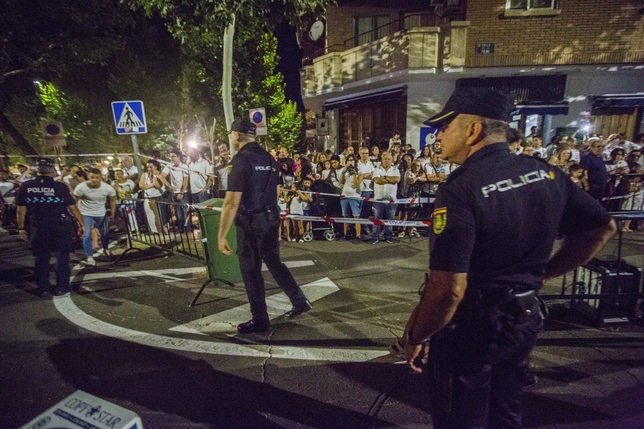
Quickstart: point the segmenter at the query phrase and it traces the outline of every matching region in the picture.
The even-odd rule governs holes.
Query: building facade
[[[316,50],[307,52],[301,74],[303,100],[307,108],[329,121],[329,135],[318,139],[317,145],[338,151],[349,145],[385,145],[394,130],[401,131],[403,139],[417,149],[423,147],[432,131],[421,123],[439,110],[456,86],[479,86],[503,88],[514,93],[517,106],[510,125],[527,134],[534,125],[546,142],[560,134],[571,134],[576,131],[602,133],[623,132],[629,140],[644,129],[642,114],[644,107],[644,4],[639,0],[444,0],[390,2],[346,0],[327,10],[323,43]]]

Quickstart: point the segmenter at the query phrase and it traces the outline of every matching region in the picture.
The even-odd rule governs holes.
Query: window
[[[388,24],[390,23],[390,15],[381,15],[380,16],[358,17],[354,18],[354,30],[355,46],[370,42],[376,39],[390,35],[390,29]]]
[[[555,9],[555,0],[507,0],[506,9],[511,10],[521,10],[544,9]]]
[[[551,16],[560,15],[561,10],[557,9],[557,5],[556,0],[506,0],[506,8],[504,16],[509,18],[516,17],[530,17]]]

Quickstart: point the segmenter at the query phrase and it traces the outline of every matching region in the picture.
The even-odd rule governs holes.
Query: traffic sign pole
[[[140,158],[137,134],[143,134],[147,133],[147,128],[143,103],[144,102],[140,101],[119,101],[111,103],[115,126],[117,134],[122,135],[130,134],[131,136],[134,154],[135,165],[139,171],[139,178],[141,178],[144,171],[142,167]]]
[[[131,134],[134,156],[135,164],[139,172],[138,180],[139,179],[140,180],[144,172],[142,168],[141,160],[139,154],[139,152],[138,139],[136,134]]]

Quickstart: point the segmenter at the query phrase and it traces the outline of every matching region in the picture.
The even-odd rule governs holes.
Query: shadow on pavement
[[[195,423],[204,423],[213,428],[276,428],[283,427],[266,418],[267,414],[315,428],[365,428],[366,419],[365,415],[280,389],[268,384],[254,381],[216,370],[205,361],[186,358],[180,354],[106,337],[83,338],[74,326],[60,320],[53,319],[40,322],[37,327],[52,337],[61,338],[59,342],[47,349],[50,360],[65,381],[77,388],[99,397],[122,404],[124,401],[134,403],[153,411],[179,415]]]

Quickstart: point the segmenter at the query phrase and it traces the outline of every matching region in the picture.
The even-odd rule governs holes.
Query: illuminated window
[[[522,10],[545,9],[555,9],[555,0],[507,0],[506,9],[511,10]]]

